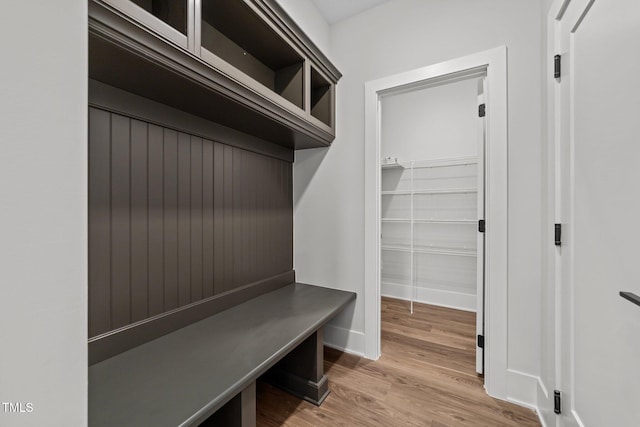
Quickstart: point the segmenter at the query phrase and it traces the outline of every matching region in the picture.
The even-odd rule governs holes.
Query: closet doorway
[[[485,75],[464,76],[381,97],[381,296],[408,301],[410,314],[414,314],[414,302],[476,313],[476,372],[483,375],[484,303],[484,176],[485,114],[484,94]]]
[[[471,308],[474,300],[480,309],[478,315],[484,322],[484,383],[489,396],[507,399],[507,252],[507,51],[505,46],[371,81],[365,84],[365,284],[364,288],[365,328],[364,338],[365,358],[376,359],[381,355],[381,297],[384,292],[403,292],[404,298],[418,300],[435,293],[414,285],[411,276],[398,286],[389,285],[394,280],[386,280],[395,273],[383,265],[383,247],[410,254],[406,261],[415,265],[409,267],[409,274],[429,276],[428,265],[414,257],[465,258],[466,278],[482,273],[476,264],[484,258],[484,303],[478,304],[477,291],[475,296],[461,298]],[[400,150],[383,154],[385,100],[458,83],[474,84],[475,110],[478,106],[478,81],[483,81],[482,91],[485,107],[484,150],[476,151],[475,155],[442,151],[431,159],[422,153],[402,155]],[[443,231],[447,221],[469,230],[455,238],[460,246],[447,248],[441,235],[438,247],[434,241],[430,243],[411,231],[411,227]],[[442,209],[430,212],[424,199],[443,199],[447,191],[458,201],[460,209]],[[397,157],[405,171],[395,173],[396,188],[391,187],[394,178],[383,177],[383,157]],[[482,218],[482,203],[478,204],[478,193],[484,204],[484,244],[478,245],[477,220]],[[432,170],[446,171],[452,176],[445,179],[430,177]],[[478,144],[479,127],[474,126],[473,145]],[[473,176],[480,180],[484,175],[484,185],[472,186]],[[383,191],[397,201],[383,201]],[[456,254],[434,253],[436,248],[442,251],[446,249]],[[461,182],[455,183],[454,170],[459,172]],[[402,221],[408,224],[408,231],[402,231]],[[472,231],[476,238],[476,248],[472,246]],[[407,216],[400,216],[402,203]],[[471,287],[468,280],[465,289],[471,294]],[[392,230],[394,226],[396,231],[386,233],[383,228]],[[404,235],[408,239],[403,242],[398,240]],[[448,260],[434,264],[443,266]],[[393,166],[393,159],[384,163]],[[409,197],[401,198],[403,190]],[[484,159],[469,159],[484,155]],[[415,254],[417,245],[421,253]],[[421,191],[420,200],[415,199]],[[433,187],[437,180],[439,187]]]

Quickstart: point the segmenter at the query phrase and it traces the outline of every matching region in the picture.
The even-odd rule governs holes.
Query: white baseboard
[[[585,425],[575,411],[572,410],[571,413],[576,423],[579,427],[585,427]]]
[[[540,422],[543,427],[550,427],[555,425],[552,421],[552,414],[542,408],[544,404],[543,400],[548,398],[548,392],[540,377],[510,369],[507,372],[507,398],[506,400],[524,407],[534,410]]]
[[[544,427],[548,427],[555,426],[555,422],[554,420],[556,416],[553,412],[553,408],[550,407],[549,400],[550,398],[548,390],[541,378],[538,378],[537,396],[536,407],[536,411],[541,424]]]
[[[421,303],[429,304],[452,308],[467,311],[476,311],[476,295],[456,292],[439,290],[427,288],[417,288],[415,301]],[[390,283],[381,283],[381,295],[404,300],[411,300],[412,287],[406,285]]]
[[[324,326],[324,344],[329,347],[362,357],[364,353],[365,346],[364,333],[343,328],[329,324]]]
[[[551,427],[555,425],[553,424],[549,423],[538,408],[535,408],[536,413],[540,422],[542,427]]]
[[[537,411],[537,398],[539,377],[528,374],[518,371],[509,369],[507,372],[507,400],[520,405]]]

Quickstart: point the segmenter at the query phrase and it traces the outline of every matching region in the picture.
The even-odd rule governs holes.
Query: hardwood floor
[[[434,427],[481,426],[539,426],[538,418],[533,411],[510,403],[491,398],[484,391],[481,378],[475,374],[475,314],[467,312],[423,304],[414,304],[414,315],[409,314],[408,302],[383,297],[382,302],[382,355],[378,361],[372,361],[325,347],[325,368],[331,392],[320,408],[266,384],[258,382],[257,425],[262,426],[430,426]]]

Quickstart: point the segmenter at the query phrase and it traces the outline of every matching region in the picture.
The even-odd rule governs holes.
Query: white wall
[[[63,0],[54,2],[5,1],[0,19],[0,50],[3,56],[0,71],[0,334],[0,403],[22,403],[23,413],[8,413],[9,405],[0,405],[0,426],[81,426],[87,424],[87,189],[87,151],[86,144],[87,124],[87,4],[85,0]]]
[[[478,136],[477,101],[477,78],[414,91],[386,96],[382,100],[382,124],[381,157],[396,157],[401,161],[464,157],[477,155]]]
[[[315,5],[311,0],[276,0],[282,7],[301,28],[306,34],[317,46],[322,52],[330,58],[330,28],[325,20]]]
[[[344,313],[333,325],[359,333],[364,331],[364,311],[362,294],[364,287],[364,181],[364,82],[504,45],[508,46],[509,110],[509,168],[508,353],[508,367],[514,372],[527,374],[522,382],[529,386],[539,372],[540,316],[540,144],[540,2],[527,0],[395,0],[332,26],[331,56],[344,75],[338,86],[337,103],[337,137],[331,148],[297,152],[294,172],[295,194],[295,264],[299,280],[337,288],[353,290],[359,294],[354,313]],[[513,399],[534,400],[535,389],[529,394]],[[361,352],[363,348],[350,347]]]

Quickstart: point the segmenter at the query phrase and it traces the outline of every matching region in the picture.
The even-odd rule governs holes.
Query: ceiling
[[[312,0],[320,12],[329,24],[333,24],[337,22],[358,14],[383,3],[387,2],[389,0]]]

